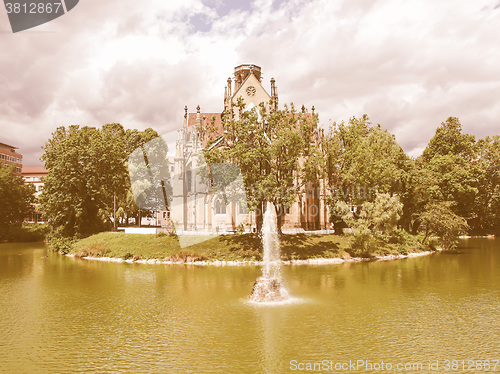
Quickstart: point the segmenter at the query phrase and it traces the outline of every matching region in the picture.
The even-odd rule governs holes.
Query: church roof
[[[215,120],[214,125],[217,129],[217,133],[222,133],[223,130],[222,123],[221,113],[200,113],[202,123],[203,127],[210,126],[212,123],[212,118],[215,117]],[[196,122],[197,113],[188,113],[188,121],[187,125],[189,126],[193,126],[197,123]]]

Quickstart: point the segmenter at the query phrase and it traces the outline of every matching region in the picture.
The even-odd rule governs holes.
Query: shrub
[[[244,232],[244,226],[245,225],[241,224],[237,226],[236,227],[235,233],[238,234],[243,234]]]
[[[352,231],[353,240],[351,244],[351,249],[350,253],[352,256],[369,257],[370,254],[376,252],[380,245],[379,242],[370,230],[366,229],[357,229]]]
[[[44,224],[28,223],[18,224],[9,226],[0,231],[0,240],[11,242],[31,242],[44,241],[48,231],[48,227]]]
[[[70,252],[71,249],[74,242],[74,239],[61,236],[51,236],[48,243],[49,243],[49,248],[54,251],[58,252],[62,254],[66,254]]]
[[[88,257],[89,255],[88,251],[84,250],[81,251],[74,254],[75,259],[76,258],[81,258]]]
[[[363,203],[361,211],[357,217],[354,214],[350,209],[349,205],[344,202],[338,202],[334,208],[337,212],[351,229],[351,234],[353,238],[351,249],[353,254],[366,257],[375,252],[389,240],[392,234],[396,230],[396,226],[401,214],[403,204],[399,202],[399,197],[392,197],[388,194],[377,194],[375,201]],[[400,240],[397,233],[392,240]]]
[[[443,250],[455,250],[458,236],[466,233],[469,228],[466,220],[462,217],[455,214],[451,208],[455,204],[451,202],[434,202],[426,205],[425,210],[419,217],[426,228],[424,241],[429,235],[435,235],[439,237],[439,244]]]

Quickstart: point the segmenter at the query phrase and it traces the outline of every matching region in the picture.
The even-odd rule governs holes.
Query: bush
[[[388,194],[378,194],[374,202],[363,202],[361,212],[356,216],[351,210],[348,204],[344,202],[338,202],[335,207],[336,212],[341,216],[343,221],[351,228],[351,235],[353,236],[352,249],[352,254],[359,255],[366,257],[376,252],[388,242],[393,232],[397,230],[396,225],[402,212],[403,205],[396,196],[392,197]],[[400,234],[396,234],[392,240],[398,242]]]
[[[422,243],[422,238],[418,236],[413,235],[402,229],[397,229],[390,233],[388,237],[388,243],[397,245],[398,251],[401,254],[408,254],[410,250],[415,251],[423,250],[424,246]]]
[[[426,238],[430,235],[435,235],[439,237],[439,244],[443,250],[455,250],[458,236],[466,233],[469,228],[466,220],[462,217],[454,213],[451,207],[455,204],[452,202],[434,202],[426,205],[425,210],[419,217],[426,228],[425,237]]]
[[[66,254],[70,252],[71,249],[74,242],[74,239],[61,236],[50,236],[49,239],[48,244],[49,242],[49,248],[53,251],[58,252],[62,254]]]
[[[368,257],[378,249],[380,245],[377,239],[370,230],[354,230],[353,233],[353,242],[352,240],[350,255],[353,256]]]
[[[439,242],[438,242],[437,238],[431,238],[427,240],[427,245],[430,250],[437,250],[438,246],[439,246]]]
[[[48,232],[48,228],[46,224],[27,223],[18,224],[9,226],[0,231],[0,241],[15,242],[35,242],[44,241]]]

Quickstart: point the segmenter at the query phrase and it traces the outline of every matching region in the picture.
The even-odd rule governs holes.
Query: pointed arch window
[[[215,214],[226,214],[226,205],[223,199],[219,197],[215,199]]]

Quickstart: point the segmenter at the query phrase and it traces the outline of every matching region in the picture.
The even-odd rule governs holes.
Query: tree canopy
[[[342,123],[332,128],[326,140],[328,144],[326,149],[328,158],[336,161],[336,167],[329,171],[336,174],[336,178],[328,178],[333,182],[330,187],[336,199],[354,204],[360,204],[367,200],[374,200],[377,193],[401,194],[408,169],[410,168],[410,160],[393,136],[387,131],[382,129],[380,125],[372,126],[368,118],[365,114],[362,118],[351,118],[348,124]]]
[[[64,237],[86,236],[103,230],[109,226],[113,215],[113,201],[115,195],[123,211],[130,213],[137,209],[130,201],[130,183],[127,166],[127,157],[134,149],[159,136],[154,130],[148,129],[142,132],[135,130],[126,130],[117,123],[103,125],[101,129],[93,127],[83,126],[58,127],[43,147],[44,153],[41,158],[49,172],[45,180],[44,190],[40,197],[41,208],[50,225]]]
[[[311,145],[311,138],[318,135],[317,116],[304,113],[298,113],[292,105],[281,110],[277,110],[269,113],[262,104],[258,109],[244,110],[245,105],[241,98],[237,104],[240,114],[239,119],[225,117],[223,121],[223,141],[219,147],[209,147],[220,139],[214,137],[208,144],[205,156],[208,163],[232,163],[240,167],[248,201],[248,208],[258,212],[257,216],[259,220],[256,225],[260,227],[263,204],[266,200],[272,202],[278,211],[278,225],[281,230],[281,213],[294,202],[302,184],[296,181],[307,182],[307,177],[301,164],[301,157],[309,152],[313,152]],[[308,170],[311,174],[311,164]]]
[[[32,208],[32,204],[34,201],[34,190],[32,186],[25,184],[22,177],[14,173],[14,166],[7,167],[2,165],[0,168],[0,205],[1,209],[0,218],[0,238],[1,240],[12,226],[22,223]]]

